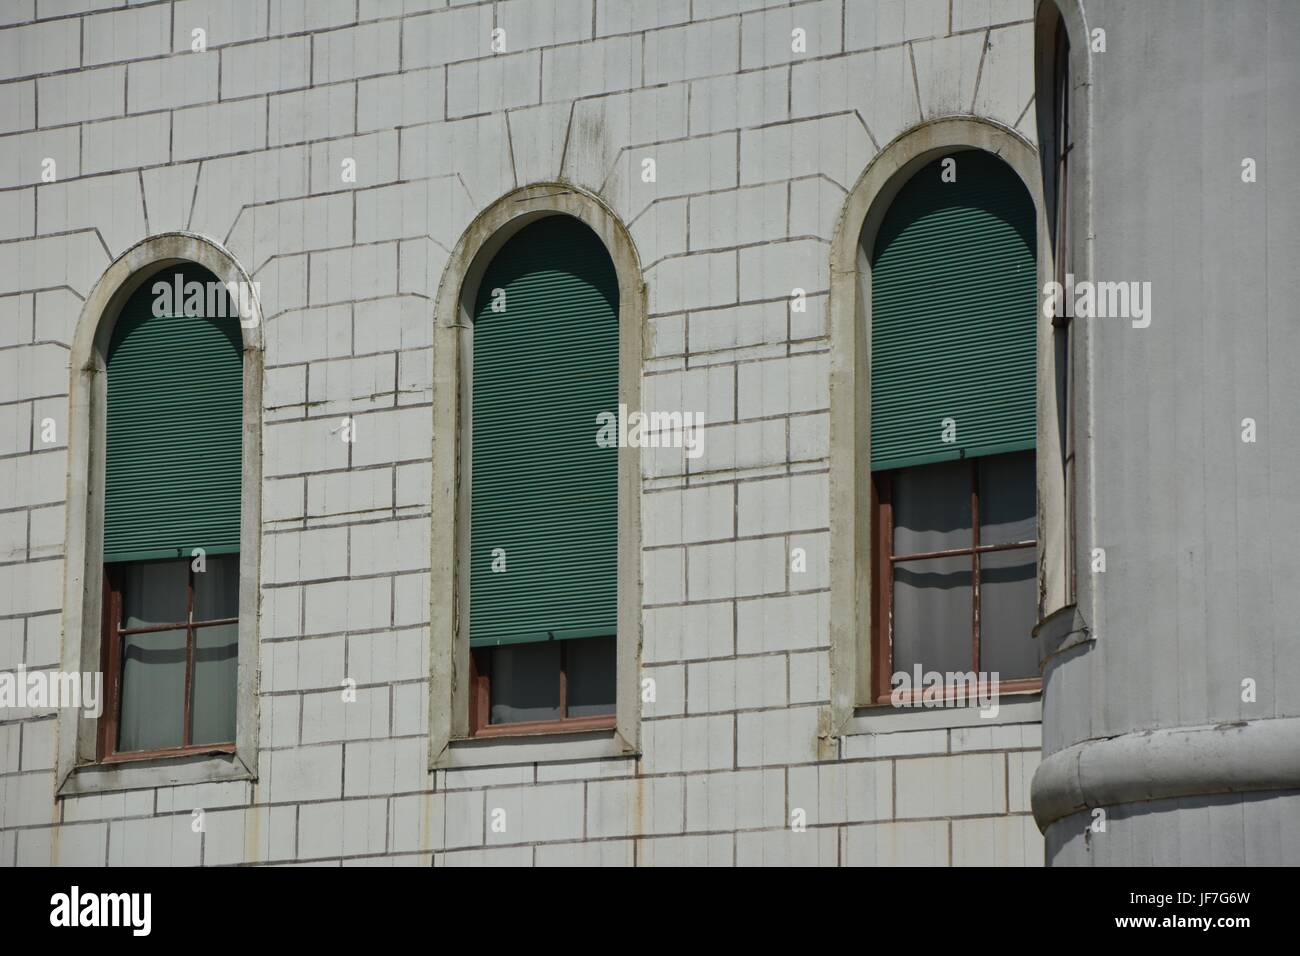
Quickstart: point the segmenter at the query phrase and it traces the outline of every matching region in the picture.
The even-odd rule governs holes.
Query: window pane
[[[123,667],[118,749],[122,751],[150,750],[182,745],[184,693],[186,662],[186,630],[177,629],[124,636],[122,652]]]
[[[194,573],[194,621],[234,618],[238,616],[239,564],[239,554],[206,557],[206,571]]]
[[[969,671],[973,666],[972,634],[971,556],[958,556],[907,562],[895,566],[893,602],[893,672],[912,671],[913,665],[919,663],[923,671]]]
[[[894,477],[893,490],[894,554],[922,553],[971,546],[973,541],[970,500],[970,466],[968,462],[960,461],[904,470]]]
[[[560,647],[556,641],[498,647],[492,650],[491,679],[490,723],[497,724],[556,719],[560,717],[559,693]]]
[[[195,631],[194,669],[192,685],[191,726],[191,744],[232,743],[235,739],[235,717],[237,693],[237,660],[238,624],[227,624],[200,628]]]
[[[989,545],[1036,540],[1036,526],[1035,457],[1031,452],[980,458],[980,545]]]
[[[187,621],[188,558],[176,561],[142,562],[125,565],[123,569],[123,590],[124,628],[130,628]]]
[[[615,679],[616,647],[614,638],[601,638],[573,639],[565,642],[567,691],[567,717],[582,717],[615,714]]]
[[[1030,635],[1036,622],[1036,548],[981,554],[981,669],[987,672],[998,672],[1000,680],[1039,677],[1036,641]]]

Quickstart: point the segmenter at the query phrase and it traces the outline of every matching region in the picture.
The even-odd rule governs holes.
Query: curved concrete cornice
[[[1300,716],[1128,733],[1112,738],[1085,741],[1053,754],[1040,765],[1033,778],[1031,790],[1032,812],[1041,831],[1068,815],[1091,808],[1191,796],[1274,790],[1300,789]]]

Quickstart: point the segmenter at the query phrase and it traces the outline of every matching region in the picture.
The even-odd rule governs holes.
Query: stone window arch
[[[115,749],[100,737],[106,721],[66,707],[59,716],[58,785],[61,794],[255,777],[257,743],[258,603],[260,564],[262,317],[256,287],[233,257],[219,245],[193,234],[171,233],[144,239],[115,260],[100,278],[82,307],[70,355],[69,480],[62,659],[64,671],[100,672],[105,660],[105,493],[107,470],[108,367],[116,327],[125,305],[142,294],[143,285],[175,270],[216,281],[221,287],[210,300],[220,301],[220,293],[234,288],[238,302],[225,301],[224,307],[238,314],[240,363],[242,377],[237,592],[230,600],[237,605],[237,651],[234,746],[170,748],[152,756],[116,762],[102,758]]]
[[[849,194],[832,239],[830,303],[831,351],[830,496],[831,518],[831,708],[823,735],[833,738],[848,729],[857,709],[874,705],[881,663],[873,660],[872,573],[879,556],[872,553],[871,402],[872,247],[895,197],[916,172],[937,159],[965,150],[979,150],[1000,158],[1020,179],[1033,201],[1038,286],[1051,271],[1051,257],[1043,207],[1041,181],[1036,150],[1015,132],[999,124],[975,118],[948,118],[919,125],[900,136],[877,155]],[[1038,529],[1037,559],[1038,615],[1040,623],[1065,606],[1065,510],[1060,468],[1048,465],[1059,457],[1059,432],[1052,379],[1053,335],[1051,324],[1038,311],[1036,335],[1037,471]]]
[[[548,218],[565,215],[585,225],[600,241],[612,263],[617,283],[617,402],[630,410],[639,407],[646,301],[639,259],[625,227],[599,199],[578,188],[561,184],[535,184],[502,197],[474,220],[455,248],[443,275],[437,298],[434,347],[433,553],[430,586],[431,626],[430,755],[434,767],[463,766],[485,761],[510,762],[509,748],[526,747],[519,759],[544,760],[552,753],[565,758],[623,755],[639,751],[641,626],[640,501],[641,468],[639,448],[618,448],[617,479],[617,561],[615,707],[613,727],[565,734],[560,728],[521,737],[472,738],[471,573],[469,531],[472,520],[472,465],[474,318],[482,279],[501,250],[520,232]]]

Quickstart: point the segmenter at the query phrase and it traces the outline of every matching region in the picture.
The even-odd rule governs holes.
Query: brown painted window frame
[[[567,709],[567,650],[571,640],[560,640],[559,690],[561,718],[552,720],[526,721],[498,724],[489,724],[491,704],[491,657],[497,646],[471,649],[470,675],[469,732],[471,737],[482,738],[561,733],[576,733],[611,730],[616,727],[617,713],[574,718],[564,716]],[[616,634],[606,638],[617,641]]]
[[[102,667],[106,682],[104,710],[99,722],[97,740],[97,760],[102,763],[117,763],[196,754],[235,753],[236,742],[195,744],[188,742],[191,733],[192,683],[194,667],[195,632],[200,628],[219,625],[239,624],[239,617],[195,621],[193,617],[195,572],[192,563],[187,561],[186,621],[165,623],[133,628],[122,628],[123,590],[124,569],[129,565],[154,562],[122,562],[103,565],[103,615],[101,645]],[[181,746],[142,751],[117,751],[122,687],[122,637],[134,634],[182,629],[186,630],[186,665]],[[157,559],[171,561],[179,559]]]
[[[893,515],[892,500],[894,479],[904,468],[873,473],[871,497],[872,521],[872,644],[872,701],[876,704],[890,704],[892,700],[892,626],[893,568],[896,563],[942,557],[971,556],[972,589],[971,632],[973,669],[979,673],[980,609],[980,555],[1005,551],[1037,549],[1038,539],[993,545],[980,545],[979,468],[981,456],[962,459],[970,469],[972,539],[969,547],[897,555],[893,553]],[[1000,681],[993,689],[999,694],[1032,693],[1041,691],[1041,677]],[[924,688],[913,688],[903,698],[908,703],[920,701]],[[945,691],[945,699],[951,699],[952,693]]]

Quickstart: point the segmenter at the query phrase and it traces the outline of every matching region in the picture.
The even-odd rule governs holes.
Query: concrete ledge
[[[1042,718],[1041,693],[1035,693],[1020,695],[1004,695],[999,698],[998,714],[986,718],[981,716],[978,707],[893,707],[885,705],[857,710],[842,732],[842,736],[904,732],[922,730],[998,726],[1025,723],[1040,723]]]
[[[640,754],[615,731],[602,731],[594,733],[556,734],[452,740],[432,762],[429,771],[512,766],[542,763],[560,763],[606,759],[636,759]]]
[[[1071,814],[1090,808],[1198,795],[1300,789],[1300,716],[1138,732],[1080,743],[1047,757],[1035,773],[1031,788],[1032,810],[1040,830]]]
[[[1095,642],[1091,629],[1085,621],[1076,605],[1069,605],[1058,610],[1047,617],[1034,628],[1033,635],[1038,645],[1040,667],[1054,657],[1074,648]]]
[[[244,780],[253,781],[257,777],[236,754],[200,754],[183,757],[115,764],[91,764],[78,767],[64,780],[57,793],[58,798],[83,795]]]

